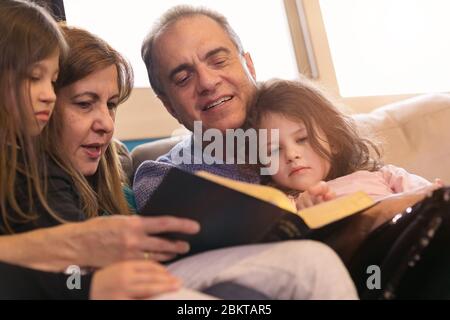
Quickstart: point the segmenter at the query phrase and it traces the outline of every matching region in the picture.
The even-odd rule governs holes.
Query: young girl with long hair
[[[271,161],[278,161],[278,171],[273,175],[264,177],[265,182],[283,190],[295,200],[298,209],[306,207],[360,190],[365,191],[375,200],[379,200],[390,195],[426,187],[433,187],[430,182],[401,168],[391,165],[383,165],[380,159],[380,151],[376,144],[369,139],[361,135],[351,117],[343,114],[319,88],[306,79],[298,81],[272,80],[260,85],[256,99],[248,118],[248,126],[261,129],[279,129],[279,145],[270,147]],[[437,187],[441,184],[438,180]]]

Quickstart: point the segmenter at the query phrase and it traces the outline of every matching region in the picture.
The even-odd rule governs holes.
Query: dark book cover
[[[188,241],[191,247],[189,254],[193,254],[204,251],[219,248],[232,246],[304,238],[312,231],[299,216],[270,203],[229,188],[199,176],[178,169],[173,167],[165,177],[144,208],[140,211],[140,215],[149,216],[166,214],[196,220],[202,225],[199,233],[195,235],[171,234],[167,236],[173,239],[180,239]]]

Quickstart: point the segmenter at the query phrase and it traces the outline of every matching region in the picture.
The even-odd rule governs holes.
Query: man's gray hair
[[[157,62],[153,53],[153,47],[155,38],[171,25],[183,18],[202,15],[210,18],[219,24],[228,35],[233,43],[236,47],[239,53],[243,54],[244,52],[242,44],[240,39],[234,30],[232,29],[227,20],[222,14],[204,7],[196,7],[185,5],[179,5],[172,8],[165,12],[155,24],[144,40],[141,49],[141,56],[146,66],[147,72],[151,87],[157,95],[164,95],[164,93],[159,77],[158,71],[156,70]]]

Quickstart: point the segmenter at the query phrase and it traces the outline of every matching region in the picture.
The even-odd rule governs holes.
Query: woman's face
[[[100,160],[109,144],[112,138],[114,130],[115,111],[119,100],[118,77],[115,64],[95,72],[84,78],[61,89],[58,93],[56,105],[61,114],[62,128],[61,145],[68,156],[71,162],[83,175],[88,176],[95,174],[97,170]]]
[[[53,111],[56,99],[56,96],[54,90],[54,83],[57,78],[59,70],[59,51],[55,49],[55,52],[50,56],[33,64],[28,72],[28,77],[25,86],[29,91],[29,102],[32,106],[27,106],[31,113],[27,120],[27,124],[30,134],[34,136],[39,135],[48,122]]]

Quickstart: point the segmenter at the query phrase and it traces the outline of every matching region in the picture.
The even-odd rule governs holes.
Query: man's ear
[[[248,69],[251,75],[256,82],[256,74],[254,66],[250,53],[246,52],[243,56],[244,56],[245,62]]]
[[[167,111],[180,123],[181,123],[175,110],[172,106],[172,105],[169,99],[166,97],[162,95],[157,95],[158,99],[162,102]]]

